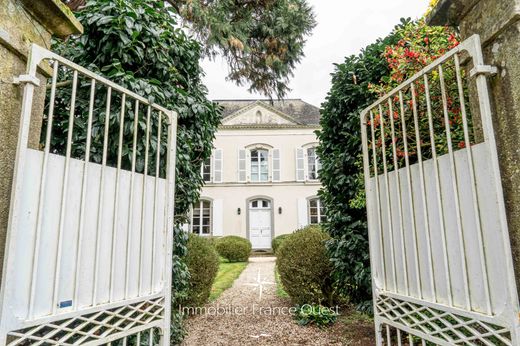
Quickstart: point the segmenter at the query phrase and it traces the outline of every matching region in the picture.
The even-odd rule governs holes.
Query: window
[[[212,152],[211,157],[205,160],[201,168],[201,173],[204,182],[209,183],[221,183],[223,180],[223,153],[222,149],[214,149]]]
[[[269,179],[269,168],[268,161],[269,151],[264,149],[252,149],[251,152],[251,182],[267,182]]]
[[[269,209],[270,207],[270,202],[267,200],[255,200],[250,203],[250,208],[253,209]]]
[[[211,168],[211,158],[209,158],[205,161],[204,162],[202,168],[202,174],[204,182],[210,182],[212,181]]]
[[[211,209],[211,201],[205,200],[200,200],[199,202],[194,204],[193,207],[191,223],[191,232],[200,235],[211,235],[212,216]]]
[[[313,147],[307,149],[307,156],[308,180],[317,180],[318,178],[318,173],[321,168],[321,163],[320,165],[319,159],[317,155],[316,149],[317,148]]]
[[[324,208],[319,198],[312,198],[314,199],[310,199],[308,204],[309,208],[309,218],[310,224],[318,224],[322,222],[326,221],[326,217],[325,213]]]
[[[296,181],[301,182],[310,181],[314,181],[318,180],[319,176],[319,171],[321,168],[321,164],[319,158],[317,154],[316,143],[312,143],[296,148]]]

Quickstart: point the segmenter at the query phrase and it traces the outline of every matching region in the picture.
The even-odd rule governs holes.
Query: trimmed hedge
[[[280,235],[272,239],[271,248],[272,246],[272,250],[276,255],[276,253],[278,249],[285,239],[286,239],[292,234],[282,234],[284,235]]]
[[[210,295],[212,286],[217,274],[219,266],[219,259],[218,254],[211,242],[207,239],[194,234],[190,234],[187,246],[187,255],[185,259],[190,274],[188,295],[184,303],[185,306],[190,306],[195,307],[204,305],[207,302]]]
[[[217,239],[215,242],[216,249],[219,254],[230,262],[247,262],[251,253],[252,247],[251,242],[247,239],[241,237],[235,236],[228,236]]]
[[[333,281],[331,276],[332,272],[332,266],[327,253],[325,242],[330,239],[330,236],[318,226],[312,225],[298,231],[283,241],[277,252],[277,266],[283,287],[292,300],[294,304],[300,305],[307,304],[318,304],[331,306],[334,301],[334,296]]]

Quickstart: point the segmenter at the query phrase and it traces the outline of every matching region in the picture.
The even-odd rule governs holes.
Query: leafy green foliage
[[[320,197],[327,212],[327,221],[322,226],[333,237],[327,244],[334,270],[333,275],[339,291],[350,298],[353,303],[360,304],[359,308],[371,308],[371,282],[368,237],[364,199],[361,157],[360,112],[377,99],[377,95],[369,91],[369,85],[379,83],[383,77],[389,75],[389,67],[382,57],[387,46],[397,43],[399,39],[394,33],[385,38],[378,40],[364,49],[360,54],[347,57],[343,64],[338,64],[332,78],[332,85],[325,102],[322,106],[321,129],[318,133],[320,144],[318,150],[322,167],[320,174],[320,179],[324,187],[320,192]]]
[[[251,253],[252,247],[251,242],[247,239],[237,236],[225,236],[227,237],[218,238],[216,241],[216,248],[219,255],[226,259],[230,262],[247,262],[249,257]]]
[[[443,63],[443,72],[442,77],[445,87],[446,104],[444,105],[440,76],[437,70],[427,73],[428,85],[420,78],[414,82],[415,100],[412,95],[412,88],[404,88],[400,95],[396,95],[372,113],[367,125],[373,125],[376,141],[373,145],[369,139],[369,146],[383,153],[383,147],[387,149],[385,153],[390,169],[404,167],[407,159],[411,165],[418,161],[419,148],[423,160],[432,158],[434,151],[438,156],[448,153],[448,139],[445,132],[444,106],[448,114],[453,148],[461,149],[465,147],[462,112],[459,100],[456,68],[452,59]],[[370,85],[370,90],[383,96],[425,67],[459,44],[456,33],[450,27],[428,26],[423,19],[402,26],[397,32],[401,38],[397,44],[386,47],[384,57],[390,69],[390,74],[378,85]],[[418,121],[419,141],[415,129],[414,112],[417,113]],[[432,113],[432,123],[433,137],[431,137],[428,113]],[[392,159],[393,144],[396,148],[396,163]],[[392,135],[391,126],[392,120],[395,125],[395,131]],[[469,121],[469,132],[472,133],[472,122]],[[403,116],[406,127],[404,132],[402,121]],[[469,100],[466,89],[465,100]],[[402,114],[400,109],[401,101],[403,105]],[[407,148],[405,148],[405,131]],[[377,167],[382,171],[383,167]]]
[[[212,57],[219,53],[227,60],[230,70],[228,78],[240,85],[249,84],[250,92],[259,92],[270,96],[275,95],[281,97],[287,94],[289,80],[296,65],[304,55],[303,50],[306,36],[310,34],[316,24],[312,9],[306,0],[264,0],[258,1],[238,0],[217,0],[213,1],[199,0],[169,0],[187,22],[191,23],[191,27],[205,45],[206,52]]]
[[[55,42],[53,49],[74,62],[108,78],[125,87],[179,114],[176,192],[173,261],[173,304],[177,305],[181,299],[185,298],[189,283],[189,274],[186,264],[181,260],[186,254],[187,235],[180,227],[186,220],[191,205],[199,199],[199,192],[203,183],[200,172],[201,163],[211,154],[212,142],[220,120],[218,107],[207,99],[207,91],[201,81],[202,71],[199,65],[201,54],[200,45],[184,33],[177,25],[174,14],[160,1],[134,0],[91,0],[76,15],[85,28],[84,35],[61,42]],[[77,98],[75,123],[73,129],[73,157],[80,157],[84,155],[90,83],[80,79]],[[70,86],[58,89],[56,100],[53,151],[63,153],[68,133],[68,115],[71,99]],[[106,91],[100,86],[96,91],[96,100],[93,113],[91,161],[100,162],[105,120]],[[114,165],[117,155],[118,129],[121,121],[119,113],[122,103],[121,96],[113,93],[113,107],[110,111],[110,123],[108,165]],[[137,149],[137,171],[143,171],[145,140],[143,134],[144,108],[140,112]],[[133,104],[126,102],[127,111],[124,117],[124,142],[133,137]],[[172,308],[173,341],[178,342],[182,336],[181,319],[177,308]],[[156,138],[151,137],[150,158],[157,150],[161,150],[161,163],[165,162],[166,136],[161,140],[162,145],[158,148]],[[123,147],[123,168],[128,168],[131,163],[131,144]],[[153,174],[153,159],[151,159],[149,173]],[[70,74],[61,76],[65,81],[70,79]],[[157,129],[157,123],[153,122],[150,128]]]
[[[213,245],[207,239],[190,233],[187,245],[187,255],[184,260],[188,267],[190,275],[189,286],[189,290],[187,298],[183,303],[184,306],[193,307],[203,306],[208,300],[211,290],[219,269],[219,257]]]
[[[334,267],[334,276],[338,289],[362,310],[371,310],[371,284],[368,237],[366,218],[361,140],[361,112],[380,97],[411,77],[425,66],[458,44],[456,37],[450,29],[442,27],[428,27],[423,21],[413,22],[403,20],[391,34],[364,49],[360,55],[347,57],[344,63],[337,65],[333,78],[333,85],[323,106],[321,123],[322,129],[318,134],[320,141],[319,153],[323,167],[319,175],[325,188],[319,194],[326,208],[328,219],[324,226],[333,239],[327,244]],[[399,162],[407,155],[413,164],[417,159],[417,141],[413,131],[411,91],[405,89],[403,102],[407,119],[409,152],[405,153],[402,148],[403,139],[398,136],[395,140]],[[381,119],[392,116],[395,120],[399,119],[399,99],[392,98],[393,112],[383,104],[381,114],[378,110],[367,124],[375,126],[376,138],[381,138]],[[442,115],[442,105],[437,74],[430,78],[430,89],[433,113]],[[453,139],[460,142],[460,108],[448,99]],[[421,138],[428,138],[429,130],[425,106],[417,109],[419,115]],[[417,90],[417,103],[425,105],[425,85],[419,80],[416,84]],[[388,158],[392,158],[392,136],[387,127],[385,137]],[[453,70],[447,69],[445,76],[448,89],[455,87]],[[436,138],[437,153],[442,154],[446,145],[441,138]],[[381,152],[382,139],[374,143],[369,142],[369,146],[375,146]],[[444,126],[442,116],[434,124],[440,128]],[[403,133],[397,121],[395,133]],[[423,152],[423,158],[430,158],[431,152]],[[425,141],[420,145],[426,147],[430,144]]]
[[[330,239],[330,236],[318,226],[307,226],[307,227],[292,234],[285,240],[278,249],[276,265],[280,276],[283,287],[292,300],[294,304],[323,304],[332,305],[334,298],[334,292],[331,274],[332,268],[325,245],[325,242]]]
[[[271,245],[272,249],[272,250],[275,254],[282,243],[282,242],[290,236],[290,234],[283,234],[272,239]]]
[[[327,327],[335,323],[338,315],[335,310],[321,305],[312,305],[306,304],[299,307],[298,305],[295,316],[298,322],[298,324],[304,326],[313,324],[321,328]]]

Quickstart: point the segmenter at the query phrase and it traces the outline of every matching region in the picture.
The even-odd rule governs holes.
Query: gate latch
[[[13,78],[13,84],[19,85],[20,84],[24,83],[28,83],[32,84],[37,87],[41,86],[40,85],[40,80],[37,78],[33,76],[25,74]]]
[[[488,65],[476,65],[470,72],[470,77],[473,77],[481,75],[495,75],[499,72],[498,71],[497,67]]]

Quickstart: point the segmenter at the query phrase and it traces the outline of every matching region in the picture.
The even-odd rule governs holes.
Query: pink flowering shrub
[[[438,156],[448,153],[448,144],[447,128],[449,128],[453,151],[466,147],[462,117],[463,105],[468,115],[468,125],[471,140],[472,124],[470,119],[466,86],[462,90],[462,99],[457,85],[457,72],[453,58],[449,58],[442,66],[442,72],[437,67],[425,74],[427,78],[421,77],[401,90],[401,93],[393,93],[389,100],[384,102],[380,108],[373,109],[368,116],[368,136],[370,144],[370,155],[375,144],[378,154],[378,172],[382,173],[382,150],[385,149],[385,158],[389,169],[402,168],[405,164],[405,159],[408,158],[410,165],[418,161],[419,149],[423,159],[432,158],[434,151]],[[400,28],[398,33],[401,38],[395,45],[387,46],[383,56],[390,70],[390,74],[382,79],[379,85],[369,84],[369,91],[384,96],[460,44],[458,38],[453,29],[446,27],[430,27],[422,21],[408,23]],[[464,79],[464,67],[459,70],[460,78]],[[374,130],[375,142],[371,142],[372,126]],[[398,159],[394,160],[393,145]],[[444,81],[444,92],[441,85]],[[408,151],[405,147],[405,137]]]

